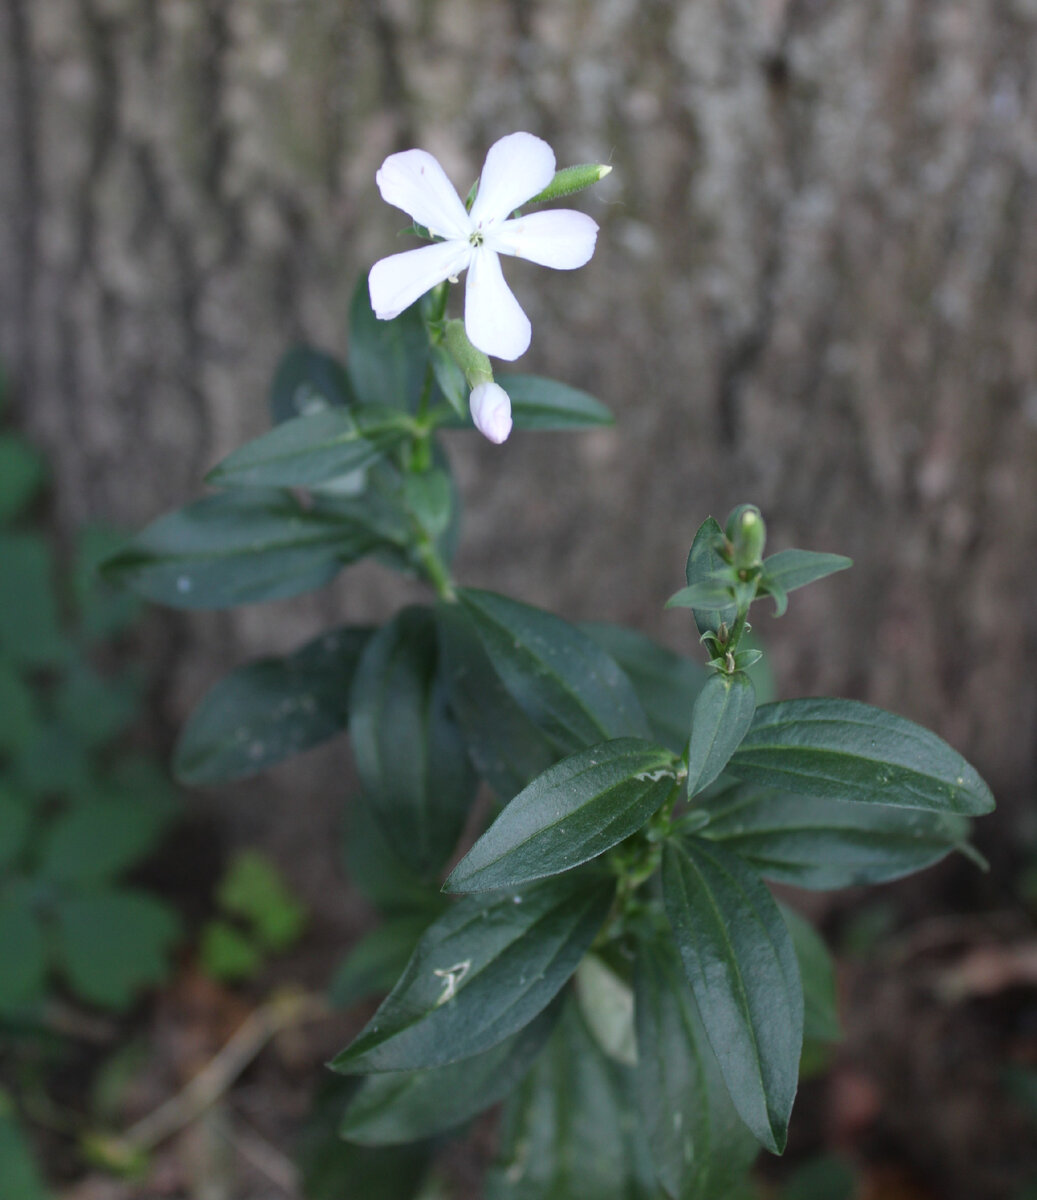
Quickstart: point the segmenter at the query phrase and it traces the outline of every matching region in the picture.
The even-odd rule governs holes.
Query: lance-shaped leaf
[[[612,414],[606,407],[588,393],[550,379],[529,375],[506,375],[498,377],[497,381],[507,393],[511,401],[514,427],[519,430],[543,430],[556,431],[609,426],[615,423]]]
[[[811,924],[800,914],[786,905],[779,903],[779,908],[791,936],[799,965],[804,995],[804,1039],[833,1042],[841,1038],[842,1032],[838,1017],[835,965],[824,941]]]
[[[585,870],[509,892],[466,897],[437,920],[422,937],[401,979],[356,1040],[330,1064],[344,1073],[408,1070],[439,1066],[484,1052],[520,1030],[544,1009],[569,979],[606,918],[615,892],[615,880]]]
[[[797,1085],[804,1016],[803,994],[794,947],[778,908],[759,876],[736,856],[715,845],[689,838],[681,847],[671,843],[664,850],[662,877],[665,906],[683,965],[735,1109],[758,1140],[773,1153],[782,1153]]]
[[[207,481],[217,486],[314,487],[368,467],[411,434],[411,420],[399,410],[380,405],[329,408],[283,422],[264,435],[240,447],[214,468],[207,477]]]
[[[745,1174],[759,1150],[755,1139],[740,1119],[732,1103],[693,997],[671,943],[661,940],[639,941],[635,974],[635,1018],[637,1034],[637,1096],[656,1174],[667,1195],[677,1200],[725,1200]]]
[[[459,722],[473,762],[479,772],[502,799],[509,800],[557,760],[558,753],[554,745],[517,704],[498,676],[467,613],[461,605],[440,603],[435,609],[444,681],[451,709]]]
[[[366,278],[360,278],[354,293],[349,314],[349,350],[347,367],[354,394],[361,403],[386,405],[413,413],[418,407],[429,359],[429,342],[419,305],[412,305],[391,322],[377,319],[371,308]]]
[[[692,797],[710,785],[722,772],[750,726],[756,706],[756,697],[752,681],[742,670],[731,674],[715,673],[706,683],[696,701],[692,718],[688,755],[687,796]]]
[[[578,627],[596,641],[619,665],[631,682],[649,722],[655,739],[679,754],[686,748],[694,703],[708,677],[707,671],[699,664],[660,645],[641,633],[622,626],[596,622],[584,622]]]
[[[387,994],[393,987],[409,960],[419,939],[433,919],[433,909],[425,913],[410,913],[389,917],[385,922],[369,932],[351,949],[335,973],[328,989],[329,1002],[336,1007],[346,1008],[367,997]]]
[[[815,796],[979,816],[995,807],[992,794],[973,766],[935,734],[895,714],[855,701],[830,699],[803,699],[763,705],[757,711],[753,723],[728,765],[731,772],[745,781]]]
[[[502,1117],[497,1159],[486,1178],[486,1200],[572,1200],[654,1200],[657,1194],[646,1145],[633,1110],[633,1074],[604,1056],[586,1029],[574,1004],[569,1004],[546,1049],[507,1104]]]
[[[675,784],[675,758],[670,750],[639,739],[627,738],[606,742],[568,757],[546,771],[515,797],[457,866],[445,884],[447,890],[469,892],[505,887],[567,871],[601,854],[636,831],[660,808]]]
[[[686,582],[689,588],[698,586],[712,576],[727,569],[728,565],[720,553],[720,547],[724,544],[725,536],[717,521],[710,516],[700,527],[693,541],[686,564]],[[737,609],[734,603],[723,603],[718,596],[704,606],[696,605],[693,610],[693,616],[700,634],[716,631],[722,622],[730,627],[736,616]]]
[[[352,387],[344,367],[333,357],[306,345],[298,345],[287,351],[279,362],[270,390],[270,405],[273,421],[278,424],[300,416],[309,415],[331,407],[341,407],[355,403]]]
[[[347,1140],[368,1145],[389,1145],[409,1142],[454,1128],[507,1096],[520,1082],[547,1041],[559,1013],[558,1000],[517,1033],[484,1053],[444,1066],[416,1071],[390,1072],[368,1077],[348,1107],[340,1133]]]
[[[626,736],[650,737],[649,725],[632,686],[615,661],[587,635],[557,616],[490,592],[464,588],[458,595],[503,683],[522,710],[564,750],[572,752],[603,741]]]
[[[347,724],[349,687],[361,652],[372,632],[369,628],[345,627],[323,634],[287,656],[260,660],[244,665],[217,683],[198,704],[182,731],[174,753],[173,768],[178,777],[189,784],[214,783],[249,776],[342,732]]]
[[[732,601],[735,582],[732,576],[731,568],[706,575],[672,595],[666,602],[665,608],[689,608],[700,610],[707,606],[725,608]]]
[[[969,828],[966,819],[954,815],[836,800],[740,786],[711,799],[704,807],[711,819],[700,835],[722,843],[748,861],[767,878],[805,888],[824,890],[889,881],[925,868],[966,843]]]
[[[365,555],[378,541],[371,532],[352,521],[318,507],[304,508],[292,494],[268,489],[244,489],[206,497],[155,521],[105,564],[106,576],[157,602],[181,608],[218,608],[286,598],[328,583],[344,563]]]
[[[460,731],[448,707],[445,690],[437,670],[438,654],[433,613],[428,607],[404,609],[369,640],[357,666],[350,695],[349,731],[358,773],[380,828],[396,854],[420,874],[436,874],[453,850],[467,817],[477,784]]]
[[[764,560],[760,590],[774,595],[778,608],[778,616],[783,613],[787,605],[787,593],[831,574],[847,569],[853,565],[851,558],[840,555],[791,549],[770,556]]]

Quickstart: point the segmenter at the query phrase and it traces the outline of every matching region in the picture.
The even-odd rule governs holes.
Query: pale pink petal
[[[385,320],[393,319],[435,285],[458,273],[466,267],[473,252],[466,240],[435,243],[387,257],[375,263],[369,273],[369,291],[372,308],[378,318]]]
[[[545,266],[566,270],[578,268],[588,262],[594,251],[598,228],[597,223],[590,217],[577,211],[561,209],[536,212],[505,222],[486,234],[483,244],[495,252],[516,256]]]
[[[527,350],[531,337],[531,327],[528,319],[504,280],[498,256],[484,247],[474,252],[470,263],[465,296],[465,329],[470,342],[486,354],[510,361],[517,358]]]
[[[479,182],[478,193],[470,215],[475,226],[486,228],[507,219],[512,212],[546,187],[555,175],[555,156],[547,142],[528,133],[516,132],[497,141],[488,151]]]
[[[471,224],[463,203],[437,160],[427,152],[417,148],[388,156],[376,174],[376,180],[383,199],[388,203],[401,209],[434,234],[448,239],[467,237]]]
[[[470,397],[470,411],[476,428],[491,442],[499,444],[506,440],[512,429],[511,403],[509,397],[502,387],[492,381],[477,385],[472,391]]]

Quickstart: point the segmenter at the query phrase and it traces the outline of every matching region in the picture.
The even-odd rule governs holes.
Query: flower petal
[[[462,202],[437,159],[426,151],[413,149],[388,156],[376,174],[376,180],[383,199],[388,203],[401,209],[434,234],[448,239],[467,237],[472,224]]]
[[[465,301],[465,330],[470,341],[486,354],[510,361],[517,358],[527,350],[531,337],[531,327],[528,319],[504,280],[497,254],[483,247],[475,251],[470,262]]]
[[[484,228],[506,220],[514,210],[545,188],[555,175],[555,155],[549,145],[541,139],[525,132],[516,132],[497,141],[488,151],[480,178],[478,192],[470,214],[473,223]]]
[[[502,443],[510,434],[512,427],[511,402],[509,397],[502,387],[492,381],[479,384],[472,391],[470,397],[470,410],[475,426],[487,439],[496,444]]]
[[[473,250],[466,241],[447,241],[432,244],[384,258],[375,263],[369,273],[369,291],[372,308],[378,318],[385,320],[393,319],[431,288],[449,277],[457,274],[467,266]]]
[[[561,209],[532,213],[504,223],[486,234],[485,243],[492,251],[516,256],[552,268],[569,270],[582,266],[592,257],[599,226],[592,218],[578,211]]]

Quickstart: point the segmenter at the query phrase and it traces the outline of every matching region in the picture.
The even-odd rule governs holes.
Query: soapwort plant
[[[450,564],[458,540],[459,500],[439,431],[476,426],[497,442],[510,430],[571,430],[608,424],[610,415],[595,399],[567,384],[519,373],[495,378],[486,350],[522,353],[529,325],[499,273],[498,251],[572,267],[594,250],[590,218],[524,216],[520,210],[593,185],[603,167],[555,168],[540,139],[519,133],[491,148],[483,179],[462,203],[433,159],[419,150],[391,157],[378,176],[387,200],[407,210],[428,246],[385,259],[358,290],[351,309],[348,363],[303,346],[285,356],[272,385],[273,430],[233,453],[210,473],[211,494],[153,523],[109,563],[108,572],[156,602],[211,609],[284,598],[326,583],[344,567],[370,556],[429,585],[430,600],[400,610],[379,627],[342,625],[285,656],[243,665],[204,697],[179,739],[175,767],[186,782],[206,785],[251,774],[347,730],[360,789],[352,801],[347,856],[355,880],[379,904],[384,920],[347,958],[332,991],[343,1004],[379,992],[386,998],[331,1067],[363,1079],[344,1114],[343,1137],[368,1147],[423,1143],[503,1100],[498,1156],[485,1185],[492,1200],[566,1196],[707,1198],[734,1196],[759,1147],[783,1151],[805,1042],[838,1036],[831,960],[815,931],[772,896],[767,881],[823,890],[895,879],[968,847],[968,819],[991,810],[994,800],[978,772],[936,735],[896,715],[849,699],[757,700],[759,649],[746,642],[752,606],[765,601],[784,613],[791,592],[851,565],[843,556],[790,549],[767,555],[764,518],[752,504],[701,525],[689,550],[685,587],[672,597],[701,641],[704,667],[624,627],[583,624],[454,579]],[[479,795],[492,797],[488,815],[463,857],[460,844]],[[448,316],[451,283],[468,266],[465,319]]]

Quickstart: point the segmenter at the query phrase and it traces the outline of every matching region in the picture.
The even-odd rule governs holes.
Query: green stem
[[[441,600],[450,603],[456,602],[457,598],[454,582],[447,567],[427,533],[423,532],[415,546],[416,551],[427,578]]]

